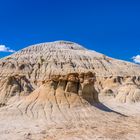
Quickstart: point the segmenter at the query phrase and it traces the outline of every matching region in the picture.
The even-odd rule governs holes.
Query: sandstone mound
[[[99,93],[106,93],[106,95],[110,94],[116,97],[118,92],[119,86],[123,85],[127,79],[131,78],[131,80],[135,86],[137,91],[137,88],[140,84],[140,78],[139,74],[140,68],[139,66],[128,62],[122,61],[108,57],[102,54],[87,49],[77,44],[72,42],[62,41],[55,41],[57,42],[45,43],[39,44],[28,47],[0,60],[0,92],[1,96],[0,97],[0,101],[1,105],[5,105],[9,99],[15,96],[26,96],[38,88],[53,76],[57,75],[62,76],[67,75],[70,73],[77,73],[80,77],[84,73],[90,72],[96,74],[96,81],[94,84],[94,86]],[[88,84],[83,90],[85,93],[85,97],[88,90],[92,90]],[[75,79],[74,79],[76,84],[77,79]],[[84,98],[89,98],[88,96]],[[82,79],[80,78],[78,80]],[[72,89],[75,90],[77,89]],[[78,91],[73,91],[76,92]],[[79,93],[80,95],[80,90]]]
[[[61,120],[59,119],[65,120],[65,118],[70,119],[72,118],[66,114],[66,118],[65,115],[66,110],[72,110],[73,108],[89,106],[89,107],[96,103],[99,103],[98,94],[95,88],[94,89],[95,75],[90,72],[86,73],[81,73],[80,75],[77,73],[70,73],[67,75],[59,76],[61,75],[50,76],[52,77],[48,80],[44,81],[44,84],[43,84],[38,88],[26,96],[22,96],[19,101],[17,101],[13,104],[12,105],[13,107],[17,107],[21,114],[22,114],[35,118],[39,118],[45,116],[45,118],[51,120],[52,111],[52,109],[54,114],[58,114],[52,119],[56,119]],[[11,104],[11,100],[7,103]]]
[[[116,95],[116,100],[122,103],[132,103],[139,102],[140,100],[140,86],[138,86],[131,81],[127,79],[127,81],[119,87],[117,97]]]
[[[55,41],[57,42],[44,43],[30,46],[11,55],[0,60],[0,137],[1,140],[11,139],[12,140],[27,140],[31,139],[36,140],[82,139],[86,140],[93,139],[115,139],[113,140],[122,139],[139,139],[139,132],[140,128],[139,124],[140,120],[135,117],[134,119],[127,117],[121,113],[126,114],[117,108],[128,107],[124,104],[114,109],[113,106],[108,106],[103,102],[102,102],[100,97],[105,97],[108,104],[110,100],[112,103],[119,101],[124,103],[129,102],[140,102],[140,74],[139,76],[140,69],[139,65],[137,65],[127,62],[111,58],[102,54],[87,49],[73,42],[61,41]],[[135,112],[139,112],[139,105]],[[131,106],[133,104],[126,104]]]

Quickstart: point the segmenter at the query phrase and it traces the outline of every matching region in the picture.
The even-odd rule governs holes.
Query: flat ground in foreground
[[[71,116],[70,120],[59,121],[54,117],[54,121],[49,121],[43,117],[35,118],[32,117],[28,114],[22,114],[18,113],[14,114],[15,110],[11,107],[4,107],[0,109],[0,140],[56,140],[95,140],[139,140],[140,136],[140,104],[131,105],[123,104],[118,104],[111,101],[105,101],[104,99],[103,104],[112,110],[107,110],[99,108],[93,106],[89,107],[89,106],[82,108],[79,107],[72,110],[67,110]],[[118,114],[120,113],[125,114],[126,116]],[[54,112],[54,116],[58,114]]]

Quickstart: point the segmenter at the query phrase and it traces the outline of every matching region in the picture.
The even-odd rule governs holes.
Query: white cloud
[[[14,52],[16,51],[9,48],[4,45],[0,45],[0,52]]]
[[[135,63],[140,63],[140,55],[137,55],[133,57],[132,58]]]

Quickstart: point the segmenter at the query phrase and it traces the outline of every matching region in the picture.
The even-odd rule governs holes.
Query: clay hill
[[[132,63],[111,58],[95,51],[89,50],[78,44],[66,41],[55,41],[57,42],[43,43],[30,46],[19,51],[7,57],[0,59],[0,140],[62,140],[66,139],[71,140],[92,140],[96,139],[115,140],[132,140],[134,139],[139,140],[140,134],[140,66]]]

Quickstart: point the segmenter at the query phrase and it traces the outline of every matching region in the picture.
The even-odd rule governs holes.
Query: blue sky
[[[132,57],[140,54],[140,0],[0,0],[0,52],[0,57],[2,57],[10,54],[13,52],[28,46],[29,45],[43,42],[47,42],[59,40],[67,40],[79,43],[88,48],[105,54],[112,57],[129,61],[132,61]]]

